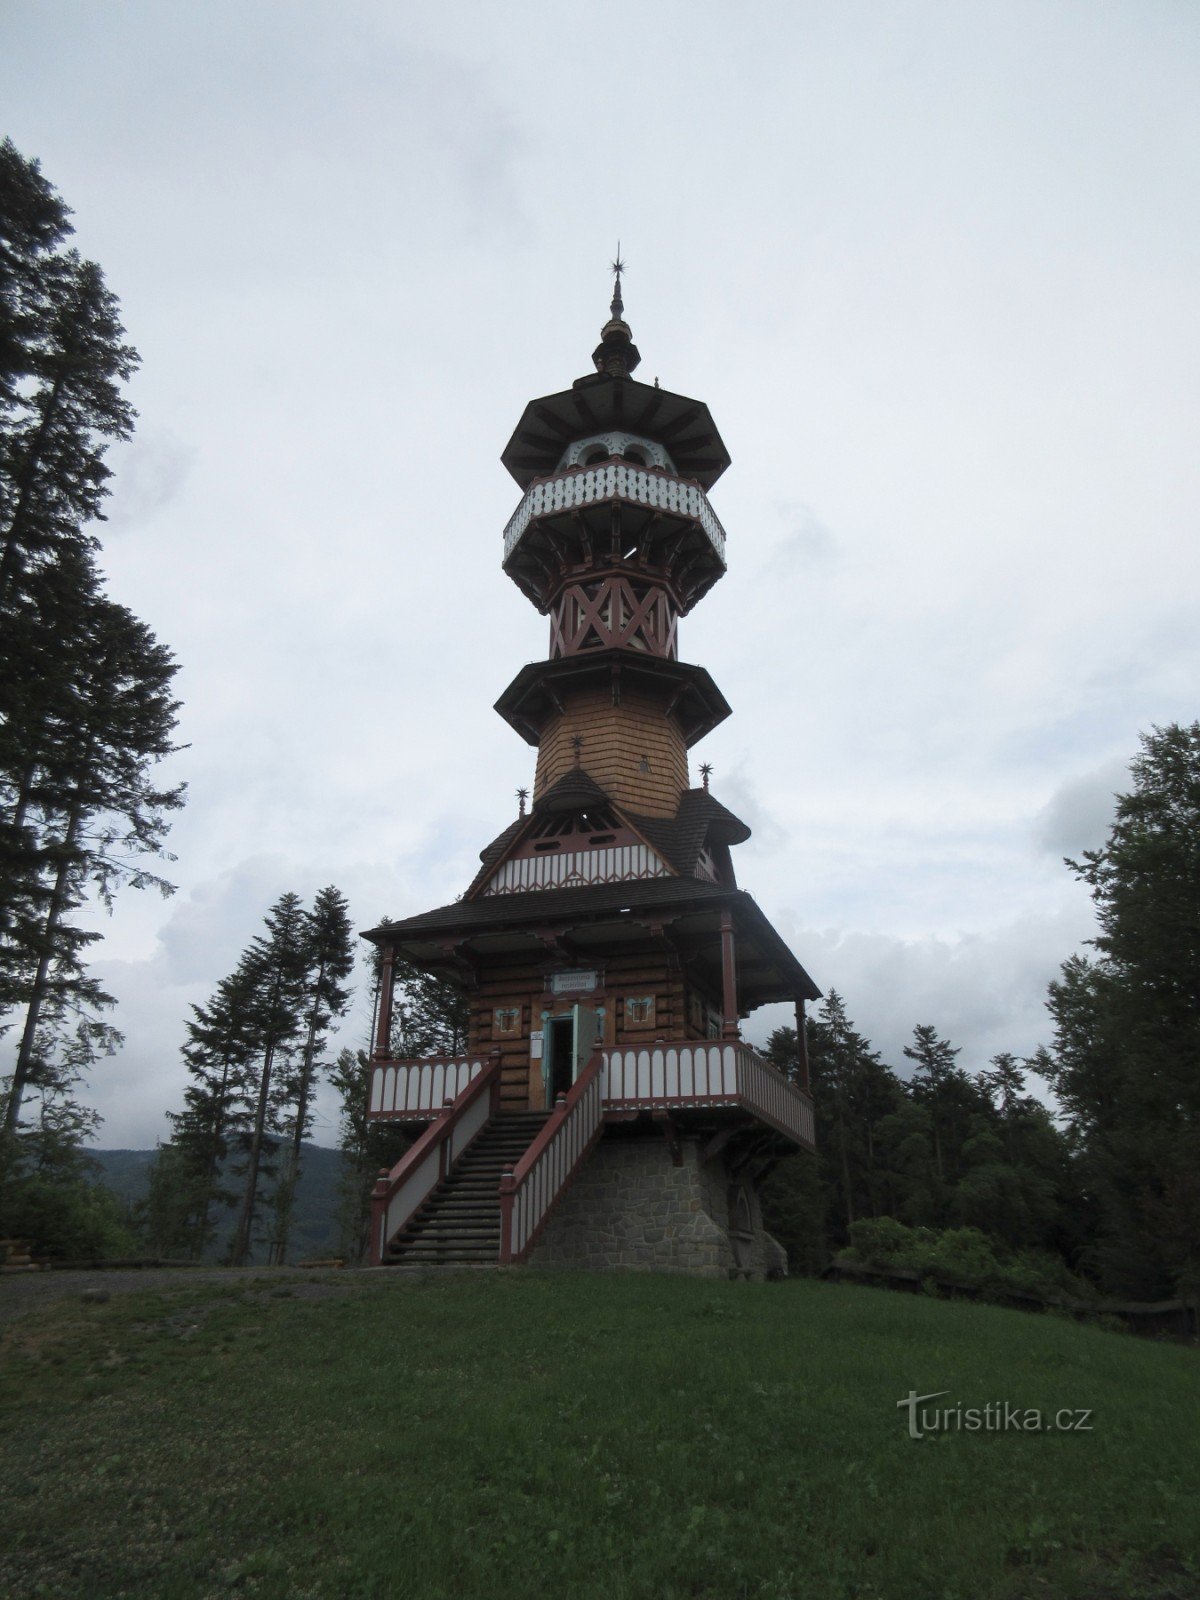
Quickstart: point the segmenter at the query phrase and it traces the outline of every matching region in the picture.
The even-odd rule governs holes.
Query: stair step
[[[504,1172],[517,1164],[546,1123],[548,1113],[500,1113],[477,1137],[400,1232],[388,1243],[385,1264],[396,1266],[495,1266],[498,1260],[501,1232],[499,1188]]]

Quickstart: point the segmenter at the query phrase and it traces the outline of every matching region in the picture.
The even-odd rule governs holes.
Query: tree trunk
[[[250,1151],[241,1212],[231,1258],[231,1266],[245,1266],[250,1248],[259,1167],[264,1134],[275,1045],[273,1041],[266,1048],[256,1114],[255,1124]]]
[[[40,456],[53,418],[57,410],[65,380],[61,372],[55,379],[46,400],[36,433],[15,477],[18,492],[12,518],[3,536],[3,549],[0,553],[0,608],[6,603],[11,585],[17,574],[20,547],[19,538],[22,524],[27,514],[33,478],[33,469]]]
[[[316,1038],[320,1017],[320,997],[326,969],[326,957],[323,953],[314,984],[314,999],[310,1016],[297,1094],[297,1107],[293,1142],[286,1175],[281,1178],[281,1189],[286,1185],[286,1208],[280,1218],[277,1236],[272,1249],[273,1264],[284,1265],[289,1236],[295,1188],[299,1174],[304,1126],[311,1087]]]
[[[210,1152],[202,1200],[196,1224],[195,1246],[192,1252],[192,1259],[201,1260],[207,1244],[208,1222],[220,1164],[221,1137],[225,1120],[226,1093],[231,1062],[227,1052],[223,1059],[220,1089],[213,1123]]]
[[[82,799],[76,796],[60,847],[63,853],[48,908],[42,936],[43,946],[35,974],[4,1118],[4,1129],[7,1134],[16,1134],[21,1105],[33,1061],[35,1038],[48,988],[50,968],[54,955],[53,941],[66,907],[70,869],[82,819]]]

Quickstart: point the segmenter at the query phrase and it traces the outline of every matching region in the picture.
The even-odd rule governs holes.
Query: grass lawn
[[[333,1283],[288,1276],[40,1305],[9,1327],[0,1351],[0,1593],[7,1597],[214,1596],[611,1600],[745,1597],[766,1600],[960,1600],[1023,1596],[1174,1600],[1200,1598],[1200,1358],[1196,1352],[1017,1312],[803,1280],[764,1286],[663,1277],[512,1273],[417,1279],[347,1274]],[[910,1392],[950,1391],[937,1406],[1090,1409],[1091,1431],[935,1432],[915,1441],[896,1403]]]

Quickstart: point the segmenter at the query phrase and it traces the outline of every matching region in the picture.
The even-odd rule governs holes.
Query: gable
[[[675,875],[663,856],[624,820],[606,799],[583,808],[535,814],[476,891],[480,897],[554,888],[578,887]]]

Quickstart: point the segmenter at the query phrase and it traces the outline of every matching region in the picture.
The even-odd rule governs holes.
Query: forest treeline
[[[1092,892],[1099,927],[1090,954],[1069,957],[1047,995],[1052,1042],[1023,1061],[1005,1052],[972,1073],[959,1064],[960,1050],[928,1023],[915,1027],[903,1075],[885,1062],[854,1026],[841,995],[831,991],[808,1024],[807,1038],[818,1139],[818,1159],[790,1158],[775,1171],[768,1188],[768,1216],[799,1266],[813,1270],[848,1242],[854,1223],[888,1216],[914,1229],[977,1229],[1010,1253],[1049,1253],[1112,1294],[1143,1299],[1200,1292],[1200,723],[1161,727],[1144,736],[1105,845],[1067,864]],[[795,1029],[780,1029],[771,1037],[767,1053],[785,1073],[798,1072]],[[1057,1113],[1032,1089],[1031,1073],[1053,1090]]]
[[[354,954],[346,902],[331,886],[317,896],[310,912],[293,893],[280,897],[231,975],[219,983],[208,1003],[193,1008],[183,1052],[189,1078],[182,1109],[168,1114],[173,1134],[156,1154],[146,1201],[129,1220],[153,1255],[247,1263],[258,1245],[272,1263],[287,1261],[291,1220],[305,1141],[311,1133],[313,1092],[321,1075],[335,1088],[340,1103],[339,1148],[344,1160],[335,1206],[340,1256],[357,1262],[366,1255],[370,1192],[380,1168],[393,1166],[408,1142],[397,1129],[367,1121],[370,1052],[345,1047],[331,1060],[327,1055],[332,1025],[346,1013]],[[457,986],[400,963],[394,971],[391,1050],[399,1058],[466,1048],[467,997]],[[377,1001],[380,963],[376,952],[367,966]],[[224,1220],[232,1211],[237,1219],[232,1239],[226,1246]]]

